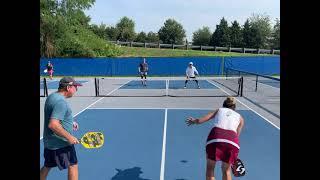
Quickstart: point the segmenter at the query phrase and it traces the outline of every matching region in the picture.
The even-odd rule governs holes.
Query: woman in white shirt
[[[195,75],[199,75],[199,74],[196,68],[194,67],[192,62],[189,62],[189,65],[186,70],[186,79],[184,88],[186,88],[187,83],[189,80],[189,78],[193,79],[197,84],[197,85],[200,90],[200,87],[198,81],[199,80],[197,80]]]
[[[189,125],[196,124],[200,124],[208,121],[213,118],[214,122],[214,126],[208,136],[206,146],[207,161],[206,178],[208,180],[214,180],[214,170],[216,161],[222,161],[222,168],[223,180],[231,180],[231,165],[237,160],[239,152],[240,147],[239,142],[239,136],[244,124],[244,120],[239,113],[235,112],[236,102],[235,97],[228,97],[223,103],[223,108],[219,108],[219,109],[209,113],[201,118],[196,118],[191,117],[187,118],[186,123]]]

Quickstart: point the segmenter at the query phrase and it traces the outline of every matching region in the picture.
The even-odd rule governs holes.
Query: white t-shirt
[[[237,132],[238,125],[240,124],[240,119],[241,115],[235,111],[231,109],[227,108],[220,108],[215,116],[213,123],[214,121],[214,127],[218,127],[227,130],[231,130],[235,132]]]
[[[195,77],[195,72],[198,76],[199,74],[196,68],[193,66],[191,68],[188,66],[186,70],[186,76],[191,77]]]

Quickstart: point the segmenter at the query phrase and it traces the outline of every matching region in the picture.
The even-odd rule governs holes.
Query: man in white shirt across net
[[[194,67],[192,62],[189,62],[189,64],[186,70],[186,79],[184,88],[186,88],[186,86],[188,82],[190,79],[194,80],[197,84],[197,85],[200,90],[200,87],[197,78],[196,80],[196,75],[200,75],[199,74],[196,68],[197,67]]]

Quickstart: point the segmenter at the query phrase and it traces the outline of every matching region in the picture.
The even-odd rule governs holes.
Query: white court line
[[[73,119],[75,117],[87,109],[88,109],[99,101],[105,98],[106,97],[103,97],[99,99],[88,106],[73,116]],[[119,87],[108,93],[107,95],[111,94],[113,92],[123,86],[123,85]],[[40,140],[44,137],[43,136],[39,138],[41,139]],[[129,82],[128,80],[127,84]]]
[[[110,92],[105,96],[108,96],[109,95],[123,86],[127,84],[131,81],[133,80],[130,80],[128,81],[122,85],[117,88],[116,88]]]
[[[189,110],[194,110],[192,109],[199,110],[214,110],[211,108],[173,108],[159,107],[155,108],[141,107],[138,108],[134,107],[109,107],[111,108],[105,107],[107,108],[88,108],[91,109],[100,109],[104,110],[109,109],[135,109],[133,110],[138,109],[136,110],[144,109],[148,109],[153,110],[153,109],[157,110],[166,109],[175,110],[173,109],[182,110],[186,109]]]
[[[236,98],[236,100],[249,109],[264,119],[279,130],[280,130],[280,127],[277,126],[269,120],[254,110],[246,105],[247,104],[242,103],[241,101]],[[226,94],[231,95],[229,93],[224,90],[219,86],[212,82],[208,82],[216,86],[226,93]]]
[[[99,99],[88,106],[73,116],[73,119],[75,117],[84,111],[89,108],[93,105],[99,101],[105,97],[103,97]],[[40,139],[41,140],[43,137],[40,138]]]
[[[163,139],[162,154],[161,163],[160,176],[160,180],[164,180],[164,174],[165,162],[165,158],[166,142],[166,137],[167,121],[167,109],[165,109],[165,119],[164,124]]]
[[[263,85],[267,86],[281,90],[280,89],[280,87],[276,87],[269,85],[264,82],[259,82],[259,81],[257,82]],[[279,83],[280,83],[280,82],[279,81]]]

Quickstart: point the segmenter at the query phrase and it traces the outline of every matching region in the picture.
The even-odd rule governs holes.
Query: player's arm
[[[52,118],[52,120],[51,118],[48,126],[53,132],[59,136],[63,137],[68,140],[69,143],[72,144],[76,144],[80,142],[77,139],[64,129],[60,123],[60,120]]]
[[[64,129],[60,123],[60,120],[65,118],[64,117],[67,112],[68,107],[67,106],[66,102],[62,101],[61,101],[56,103],[54,107],[50,116],[48,127],[49,128],[55,133],[59,136],[63,137],[71,144],[75,144],[80,142],[77,139]]]
[[[206,122],[215,117],[216,114],[218,110],[210,112],[208,114],[200,118],[196,118],[196,119],[192,117],[187,118],[186,122],[188,126],[191,125],[196,124],[200,124]]]
[[[194,69],[195,75],[199,75],[199,74],[196,68],[194,66]]]
[[[189,79],[188,72],[188,67],[186,70],[186,78]]]
[[[241,131],[244,125],[244,120],[241,116],[240,118],[240,122],[237,128],[237,133],[239,137],[241,132]]]

